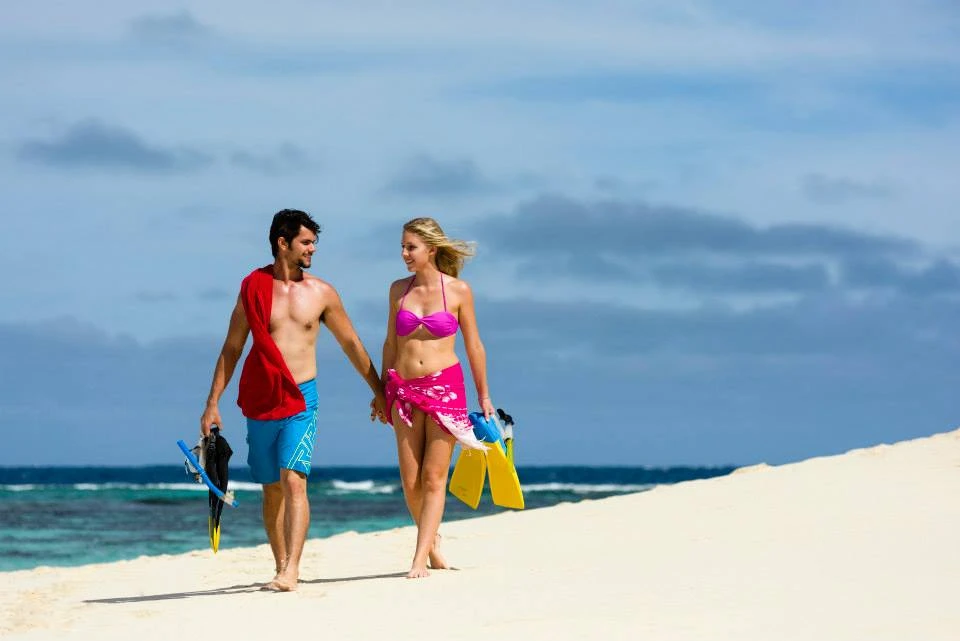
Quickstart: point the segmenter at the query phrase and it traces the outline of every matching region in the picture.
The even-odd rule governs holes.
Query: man
[[[327,326],[349,359],[374,392],[371,416],[385,422],[383,389],[378,373],[348,318],[338,294],[330,284],[303,272],[310,267],[320,226],[304,211],[285,209],[274,215],[269,236],[274,264],[252,271],[243,281],[221,353],[217,361],[206,406],[200,421],[204,437],[214,425],[223,427],[217,404],[240,358],[249,333],[253,333],[253,345],[245,361],[239,385],[238,404],[247,420],[248,461],[254,481],[263,485],[262,517],[276,563],[276,575],[263,588],[276,591],[295,591],[299,576],[299,565],[309,525],[310,512],[306,491],[316,433],[317,407],[316,378],[316,341],[321,320]]]

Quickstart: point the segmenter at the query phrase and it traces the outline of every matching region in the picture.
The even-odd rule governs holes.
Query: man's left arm
[[[386,422],[385,415],[385,401],[382,384],[378,371],[354,328],[346,312],[341,299],[336,290],[331,287],[327,293],[328,300],[323,313],[321,319],[331,332],[354,367],[367,383],[375,395],[374,408],[381,422]]]

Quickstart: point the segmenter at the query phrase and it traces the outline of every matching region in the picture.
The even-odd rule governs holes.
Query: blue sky
[[[451,235],[478,241],[478,255],[463,273],[476,293],[494,400],[517,418],[520,462],[643,465],[782,462],[952,429],[960,408],[960,227],[958,220],[960,139],[960,10],[954,2],[630,2],[342,3],[281,0],[270,5],[100,1],[95,8],[40,1],[4,8],[0,27],[0,192],[4,197],[1,234],[0,386],[0,465],[176,462],[175,439],[192,439],[241,276],[270,259],[266,233],[272,213],[287,206],[306,209],[323,225],[313,272],[337,286],[365,343],[378,361],[386,319],[386,285],[405,272],[397,252],[401,222],[418,215],[434,215]],[[320,344],[320,464],[391,464],[394,456],[391,434],[364,421],[368,393],[326,333]],[[244,449],[234,380],[221,405],[232,441]]]

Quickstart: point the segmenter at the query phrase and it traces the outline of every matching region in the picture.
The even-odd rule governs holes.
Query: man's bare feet
[[[410,579],[419,578],[424,578],[430,576],[430,574],[425,566],[413,566],[406,576],[406,578]]]
[[[436,536],[434,545],[429,554],[429,567],[432,569],[449,569],[449,566],[440,551],[441,535],[440,537],[439,532]]]

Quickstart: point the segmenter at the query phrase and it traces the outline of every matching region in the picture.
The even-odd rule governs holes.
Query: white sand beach
[[[300,589],[285,595],[256,590],[271,575],[272,561],[268,547],[147,558],[74,568],[45,568],[0,574],[0,636],[6,641],[264,639],[495,639],[794,640],[960,640],[960,430],[920,439],[775,467],[760,465],[739,470],[730,476],[661,487],[644,493],[443,524],[445,556],[460,570],[438,571],[423,581],[404,579],[416,532],[411,528],[364,535],[348,534],[307,543]]]

